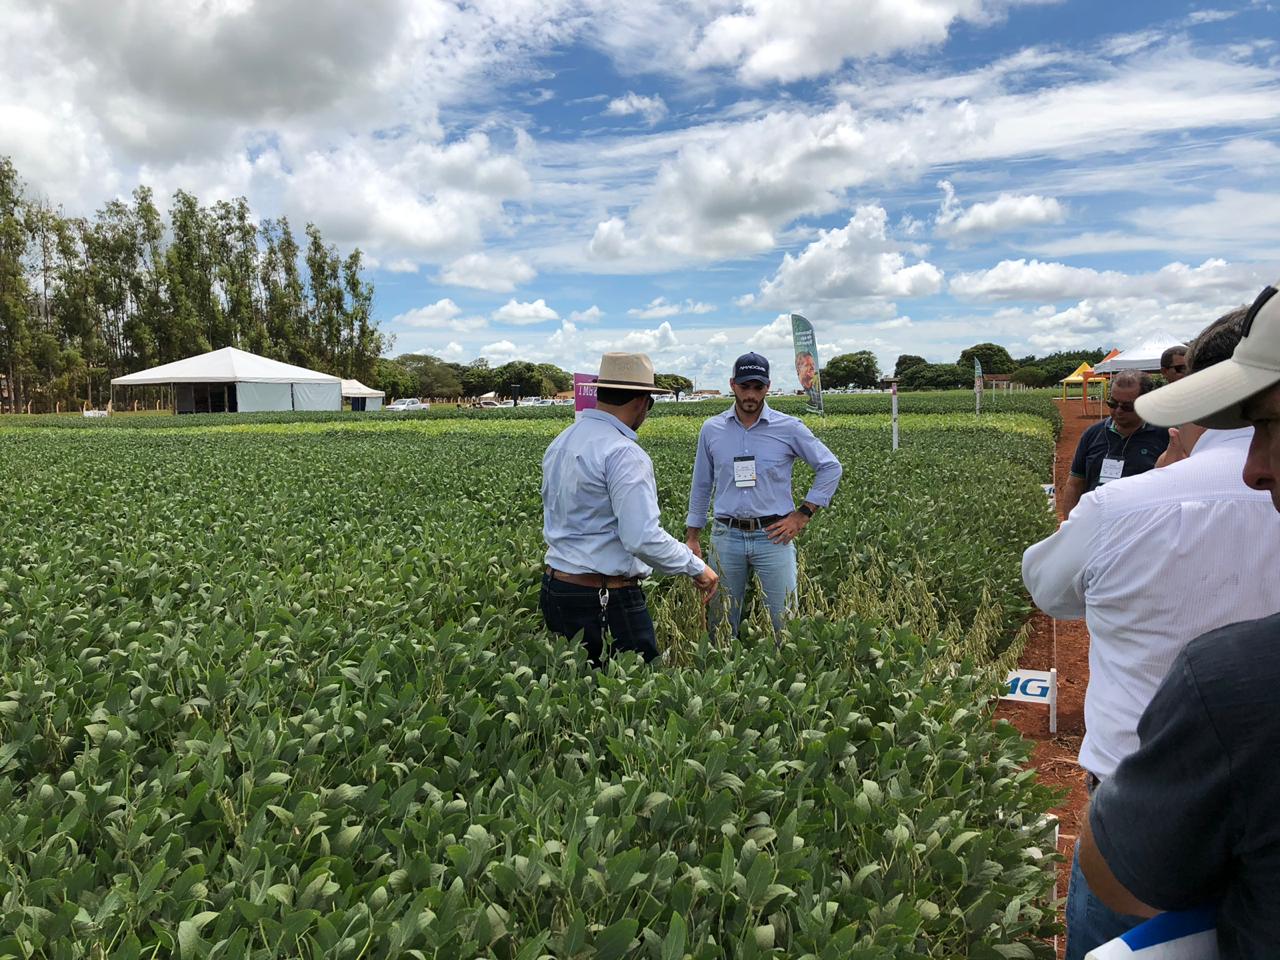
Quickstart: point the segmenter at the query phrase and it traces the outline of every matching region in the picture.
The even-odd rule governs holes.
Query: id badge
[[[750,488],[756,486],[756,464],[754,456],[736,456],[734,460],[734,474],[735,486],[739,488]]]
[[[1121,478],[1125,463],[1124,459],[1114,458],[1106,458],[1102,461],[1099,484],[1104,484],[1112,480]]]

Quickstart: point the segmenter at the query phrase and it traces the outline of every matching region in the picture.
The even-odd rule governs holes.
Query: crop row
[[[356,414],[349,412],[272,412],[237,414],[195,414],[174,418],[165,413],[121,414],[102,419],[86,418],[78,414],[28,416],[0,414],[0,427],[33,427],[86,429],[90,430],[166,428],[177,425],[187,429],[230,426],[236,424],[349,422],[356,419],[365,422],[452,419],[488,422],[499,420],[546,420],[563,422],[573,418],[572,406],[523,406],[518,408],[476,409],[438,404],[426,412],[408,413],[381,411]],[[1033,415],[1051,421],[1059,433],[1061,420],[1051,391],[991,392],[986,393],[982,408],[988,413]],[[967,414],[976,408],[971,390],[902,393],[899,398],[899,413],[924,414]],[[828,415],[869,415],[890,413],[891,397],[886,393],[871,394],[835,395],[825,397],[825,410]],[[658,404],[653,411],[653,418],[680,417],[703,418],[728,408],[728,396],[701,401]],[[805,409],[804,397],[769,397],[770,405],[783,412],[801,416]]]

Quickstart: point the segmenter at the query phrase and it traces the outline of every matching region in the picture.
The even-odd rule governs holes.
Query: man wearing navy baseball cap
[[[1206,905],[1217,906],[1218,948],[1222,959],[1275,957],[1280,936],[1280,765],[1275,760],[1280,747],[1280,614],[1222,627],[1192,640],[1178,656],[1138,724],[1139,745],[1095,791],[1081,837],[1080,862],[1091,890],[1113,910],[1142,916]],[[1254,431],[1243,472],[1243,483],[1268,493],[1280,511],[1280,300],[1274,285],[1257,297],[1244,323],[1243,336],[1231,358],[1137,399],[1137,412],[1146,421],[1166,427],[1191,422],[1217,429],[1252,426]],[[1240,591],[1258,590],[1258,582],[1240,581]]]
[[[796,555],[794,541],[819,509],[829,504],[843,471],[838,460],[799,419],[772,410],[765,401],[770,384],[770,361],[753,351],[737,358],[729,385],[735,397],[733,408],[704,422],[698,438],[685,540],[692,552],[702,557],[701,534],[714,501],[714,520],[709,561],[720,577],[721,599],[712,603],[709,627],[713,635],[721,622],[728,621],[731,634],[737,635],[748,576],[754,570],[762,588],[776,637],[783,626],[785,611],[796,590]],[[792,497],[792,468],[796,459],[804,459],[817,473],[803,503],[797,509]]]

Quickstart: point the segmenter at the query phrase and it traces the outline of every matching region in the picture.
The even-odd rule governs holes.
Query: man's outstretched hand
[[[703,604],[708,603],[715,593],[718,585],[719,577],[708,564],[700,574],[692,578],[694,584],[701,594]]]

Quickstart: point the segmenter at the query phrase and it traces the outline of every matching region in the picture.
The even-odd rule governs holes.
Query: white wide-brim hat
[[[1214,429],[1231,429],[1250,425],[1241,412],[1243,403],[1254,395],[1280,382],[1280,298],[1277,294],[1277,284],[1265,288],[1252,305],[1243,326],[1243,335],[1231,358],[1139,397],[1134,405],[1138,413],[1146,421],[1158,426],[1175,426],[1190,422]]]

